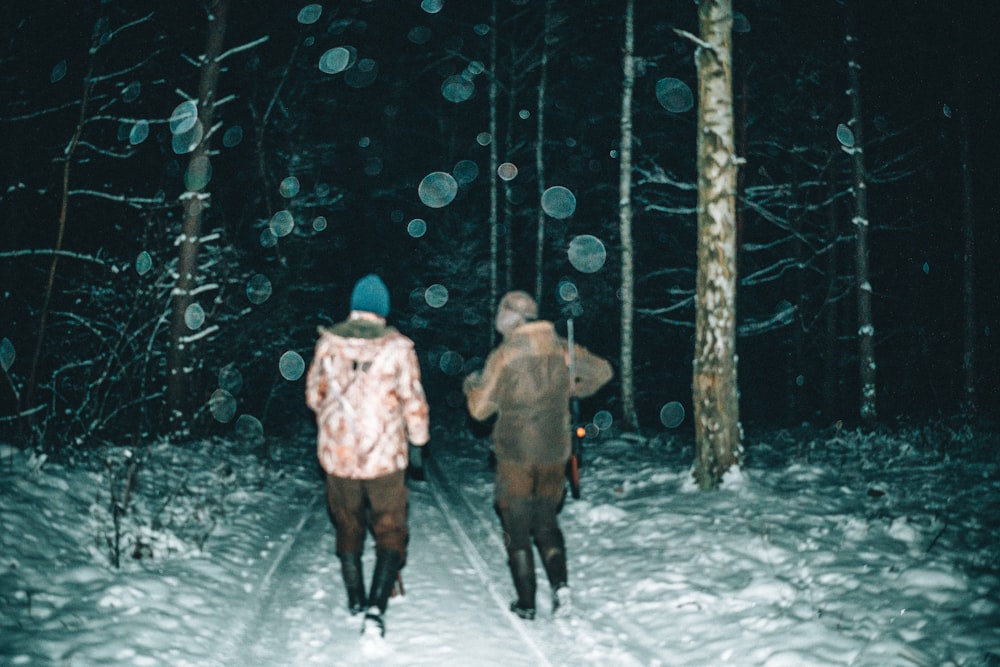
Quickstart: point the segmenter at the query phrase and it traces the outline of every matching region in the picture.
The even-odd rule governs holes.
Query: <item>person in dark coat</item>
[[[510,569],[517,596],[510,609],[521,618],[534,619],[536,587],[532,540],[537,548],[551,587],[553,613],[566,613],[571,602],[564,537],[556,518],[565,493],[565,469],[571,453],[570,394],[585,398],[596,392],[613,377],[611,363],[574,343],[575,378],[569,378],[569,342],[558,335],[552,322],[538,319],[538,307],[530,295],[522,291],[511,291],[500,300],[494,324],[504,340],[487,358],[484,369],[465,378],[463,389],[471,417],[481,421],[497,415],[492,434],[496,462],[495,501],[501,518]]]

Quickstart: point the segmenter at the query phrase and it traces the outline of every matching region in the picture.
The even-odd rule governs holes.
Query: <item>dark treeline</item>
[[[203,127],[196,104],[213,2],[18,2],[0,8],[0,137],[6,158],[0,168],[0,426],[5,438],[57,451],[66,445],[137,442],[178,428],[166,412],[169,372],[188,377],[178,415],[186,433],[237,432],[251,439],[309,421],[299,378],[311,355],[316,327],[345,316],[349,287],[364,272],[381,272],[393,293],[392,321],[418,342],[432,407],[440,417],[461,406],[460,379],[489,352],[492,290],[542,288],[542,315],[564,326],[563,293],[571,285],[583,310],[574,323],[578,339],[613,361],[618,356],[620,263],[618,183],[624,2],[610,0],[457,2],[235,3],[228,9],[211,124]],[[971,412],[963,393],[963,324],[974,316],[976,397],[980,413],[995,410],[999,361],[993,339],[999,306],[990,286],[996,247],[996,71],[987,55],[984,16],[951,14],[928,3],[859,3],[864,147],[852,144],[844,2],[736,2],[733,41],[739,175],[739,380],[744,421],[774,425],[860,421],[851,150],[865,149],[879,419],[885,423]],[[661,429],[660,408],[670,401],[690,406],[695,277],[695,44],[680,33],[697,33],[696,7],[680,2],[637,3],[632,204],[634,212],[636,394],[640,428]],[[192,192],[200,192],[197,273],[181,341],[171,332],[184,220]],[[963,306],[962,114],[969,119],[977,265],[974,314]],[[568,189],[576,199],[571,215],[548,215],[540,237],[538,182]],[[579,271],[566,251],[581,234],[599,238],[608,256],[596,270]],[[436,171],[451,175],[457,190],[426,193]],[[620,400],[612,386],[592,404],[620,414]],[[182,368],[170,369],[169,351],[182,342],[187,356]],[[205,147],[209,168],[191,158]],[[492,156],[518,173],[498,172]]]

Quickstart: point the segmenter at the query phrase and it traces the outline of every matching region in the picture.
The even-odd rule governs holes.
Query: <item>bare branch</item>
[[[268,41],[269,36],[264,36],[240,46],[235,47],[221,54],[216,58],[216,62],[221,62],[228,57],[235,54],[255,47]]]
[[[55,255],[97,264],[103,266],[113,265],[114,263],[93,255],[87,255],[70,251],[50,249],[23,249],[17,250],[0,252],[0,258],[10,258],[40,256],[51,256]]]
[[[145,205],[154,204],[161,204],[165,201],[161,198],[154,198],[128,197],[124,195],[117,195],[90,189],[78,189],[67,192],[71,196],[76,196],[85,195],[117,202],[123,203],[135,208],[141,208]]]
[[[679,29],[674,29],[675,34],[692,42],[700,48],[710,50],[714,50],[713,46],[699,37],[685,30]]]

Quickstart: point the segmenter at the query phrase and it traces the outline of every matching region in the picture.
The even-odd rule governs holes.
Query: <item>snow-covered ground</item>
[[[266,454],[236,439],[106,450],[62,464],[0,445],[0,665],[256,666],[343,665],[737,665],[1000,666],[1000,468],[995,437],[937,425],[878,436],[824,430],[751,436],[746,463],[718,492],[697,492],[690,481],[691,439],[670,433],[643,440],[609,433],[589,444],[581,500],[568,500],[562,514],[574,595],[574,616],[564,620],[550,619],[547,586],[539,570],[539,619],[518,621],[505,608],[513,594],[492,506],[486,443],[455,427],[435,430],[428,482],[411,482],[411,543],[402,596],[390,601],[385,642],[361,640],[358,619],[348,614],[309,432]],[[116,530],[112,496],[124,509]]]

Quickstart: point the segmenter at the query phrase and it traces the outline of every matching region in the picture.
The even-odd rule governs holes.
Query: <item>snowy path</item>
[[[507,608],[509,602],[495,580],[497,573],[505,572],[503,557],[491,558],[476,545],[489,545],[495,557],[505,552],[502,542],[497,536],[497,531],[475,511],[470,503],[432,461],[428,466],[432,473],[427,485],[438,509],[447,520],[450,529],[466,560],[474,571],[484,592],[523,643],[525,650],[535,658],[534,664],[541,666],[552,665],[540,640],[525,627],[525,623],[511,615]],[[458,517],[459,513],[465,518],[464,522]]]
[[[388,635],[385,642],[368,642],[359,637],[360,618],[348,616],[335,551],[334,534],[322,502],[312,502],[271,559],[267,574],[259,584],[253,612],[227,665],[240,666],[374,664],[422,665],[456,664],[472,658],[475,664],[518,665],[551,665],[542,638],[525,630],[522,623],[499,606],[507,592],[494,581],[483,584],[496,564],[487,564],[462,527],[470,525],[467,517],[460,518],[441,500],[447,495],[433,482],[411,486],[411,538],[409,562],[403,573],[406,595],[392,599],[387,616]],[[373,569],[373,549],[369,539],[365,556],[366,577]]]
[[[429,487],[444,515],[448,517],[454,534],[463,548],[466,559],[471,563],[492,603],[505,621],[514,628],[523,646],[518,662],[494,661],[481,654],[476,664],[551,665],[613,665],[623,666],[664,664],[656,659],[638,660],[634,650],[636,644],[643,645],[644,639],[622,624],[602,622],[598,625],[589,620],[590,608],[578,595],[574,602],[577,612],[570,618],[555,620],[551,618],[550,590],[542,568],[536,563],[538,586],[538,618],[532,622],[519,621],[507,610],[513,595],[499,523],[493,511],[491,475],[469,469],[470,461],[449,457],[446,466],[439,466],[432,461]]]
[[[224,663],[233,667],[288,665],[429,665],[452,664],[549,666],[566,664],[623,665],[656,664],[639,662],[621,647],[638,641],[621,627],[599,629],[581,618],[551,620],[545,576],[539,568],[539,618],[529,623],[516,618],[506,609],[512,594],[499,527],[488,501],[487,475],[476,474],[469,488],[481,490],[480,498],[470,499],[437,465],[430,465],[427,483],[410,483],[411,540],[408,566],[403,571],[405,595],[391,600],[387,618],[387,639],[378,643],[359,636],[360,619],[347,614],[333,534],[321,495],[317,495],[282,536],[281,543],[259,567],[266,570],[243,609],[242,632],[238,632],[231,658]],[[366,576],[373,570],[373,548],[369,538],[364,561]]]

